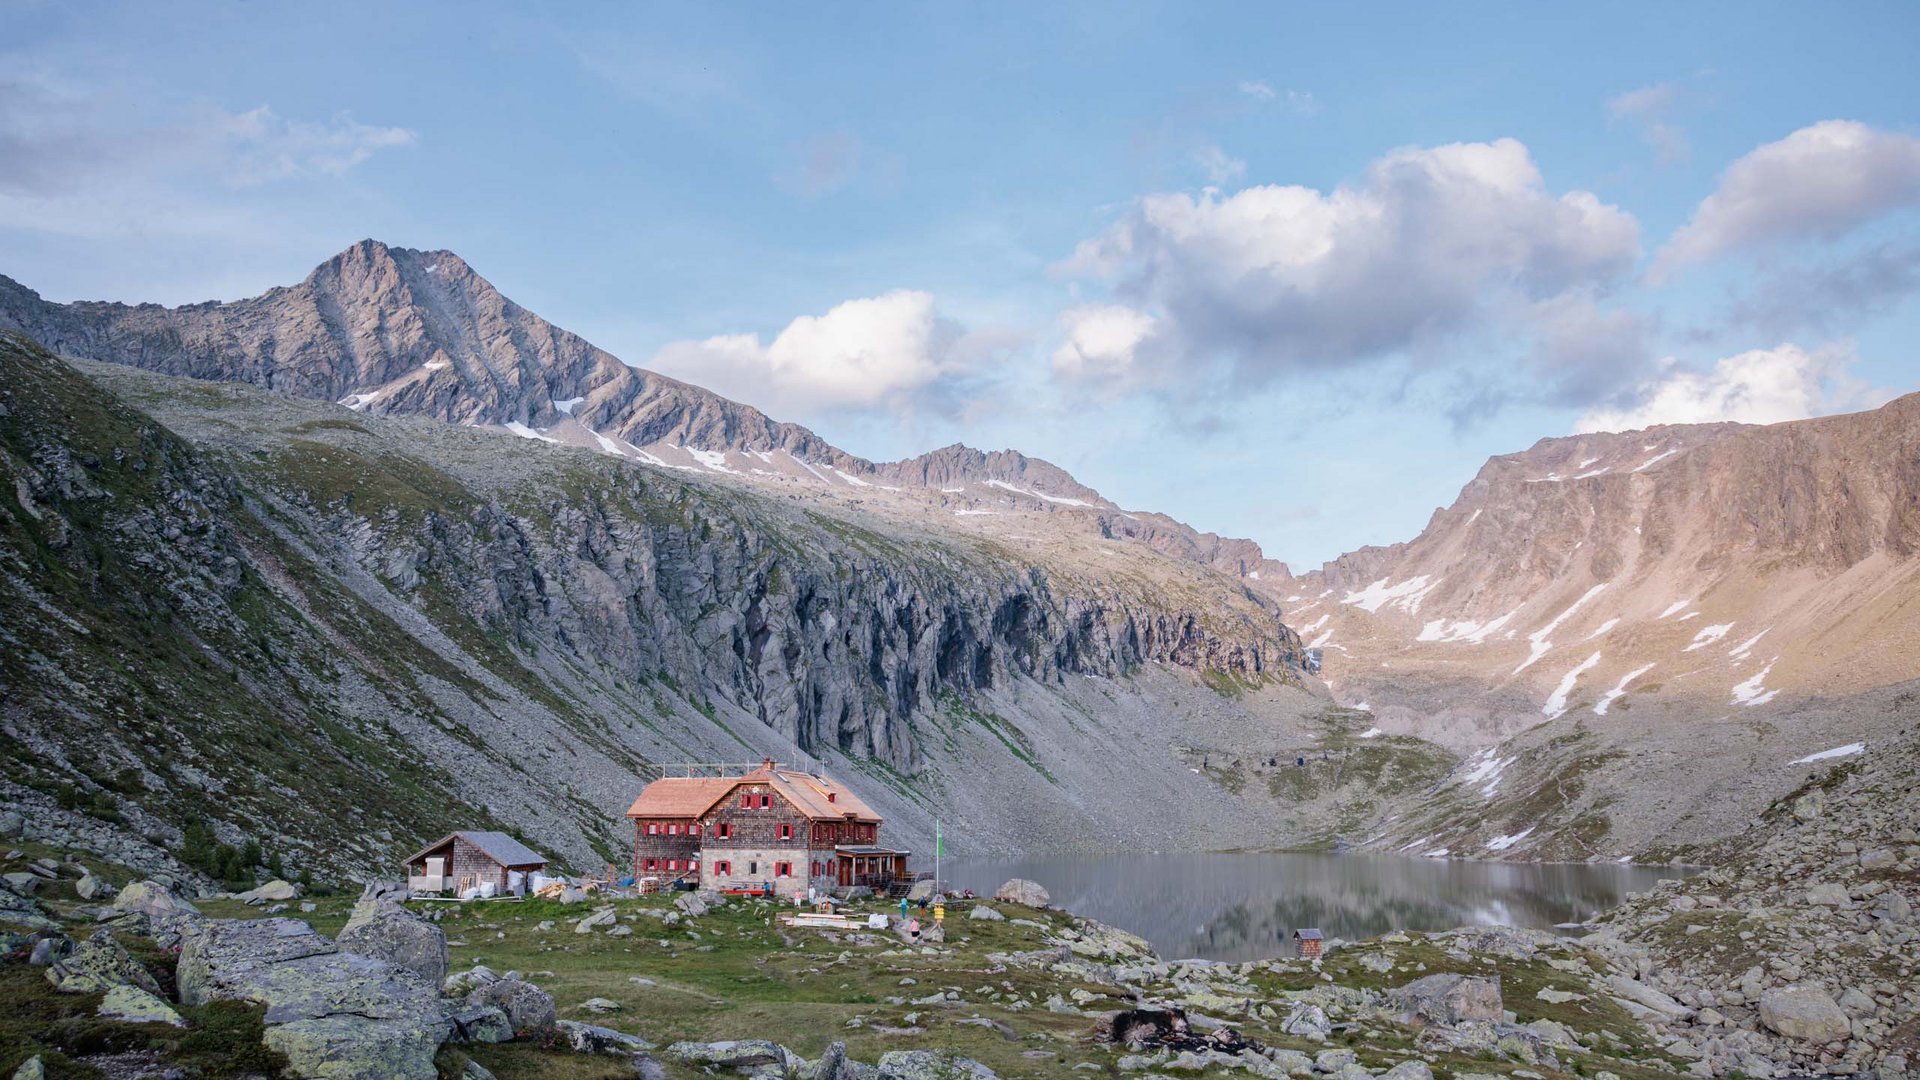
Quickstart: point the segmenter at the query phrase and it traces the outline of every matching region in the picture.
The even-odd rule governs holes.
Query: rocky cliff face
[[[18,338],[0,341],[4,569],[0,727],[8,741],[8,800],[109,815],[166,844],[197,816],[219,822],[223,839],[282,838],[310,866],[366,866],[447,827],[503,826],[585,867],[620,850],[621,810],[656,762],[755,760],[813,761],[858,780],[898,841],[913,843],[941,813],[951,839],[979,851],[1072,845],[1094,835],[1152,845],[1234,833],[1251,843],[1286,825],[1277,807],[1251,807],[1166,759],[1180,713],[1249,715],[1200,677],[1275,687],[1299,680],[1300,646],[1268,600],[1139,546],[1097,556],[1072,529],[1037,549],[977,535],[937,533],[836,505],[772,498],[753,488],[427,420],[370,417],[245,386],[198,383],[102,364],[81,373]],[[1183,812],[1143,821],[1105,794],[1120,782]]]

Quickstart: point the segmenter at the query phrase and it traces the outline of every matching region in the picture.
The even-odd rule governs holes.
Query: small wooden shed
[[[1321,956],[1324,948],[1324,936],[1318,928],[1302,928],[1295,931],[1292,936],[1295,955],[1302,958],[1316,958]]]
[[[417,893],[439,893],[451,891],[456,895],[491,884],[494,895],[525,891],[525,876],[545,869],[546,859],[506,833],[495,831],[456,831],[410,856],[406,861],[409,891]]]

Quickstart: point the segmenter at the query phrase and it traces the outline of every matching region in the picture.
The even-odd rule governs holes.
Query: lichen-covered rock
[[[1760,998],[1759,1013],[1761,1022],[1769,1029],[1785,1037],[1813,1043],[1825,1043],[1847,1038],[1851,1029],[1846,1015],[1827,993],[1815,987],[1791,986],[1769,991]]]
[[[1469,1021],[1498,1021],[1503,1018],[1504,1008],[1498,979],[1452,974],[1438,974],[1419,979],[1390,992],[1390,996],[1403,1012],[1437,1024],[1454,1025]]]
[[[476,964],[469,970],[448,975],[442,983],[442,991],[445,996],[463,998],[482,987],[500,981],[500,976],[489,968]]]
[[[120,985],[107,991],[97,1010],[101,1016],[125,1021],[147,1023],[164,1023],[178,1027],[185,1027],[185,1020],[169,1003],[155,994],[132,985]]]
[[[336,944],[344,951],[384,961],[396,967],[413,972],[433,986],[439,987],[447,976],[448,954],[445,934],[441,929],[395,904],[380,899],[364,899],[357,903],[348,921],[337,937]]]
[[[498,1043],[510,1041],[514,1036],[513,1025],[503,1010],[492,1006],[462,1006],[451,1010],[449,1015],[452,1025],[451,1039],[460,1042]]]
[[[555,1029],[566,1039],[568,1048],[576,1053],[602,1053],[626,1055],[653,1049],[654,1044],[642,1038],[604,1027],[571,1020],[557,1020]]]
[[[111,891],[109,887],[98,878],[89,872],[83,874],[75,884],[75,893],[81,900],[90,901],[104,898]]]
[[[968,917],[975,920],[988,921],[1005,921],[1005,917],[997,909],[985,904],[976,904],[969,911]]]
[[[67,993],[103,993],[117,986],[128,985],[157,994],[160,988],[151,974],[121,946],[109,931],[102,929],[76,947],[71,954],[51,964],[47,970],[47,977],[57,990]]]
[[[997,1074],[985,1065],[971,1059],[947,1053],[922,1050],[902,1050],[885,1052],[878,1063],[877,1074],[883,1080],[998,1080]]]
[[[468,1005],[490,1005],[504,1010],[516,1034],[554,1025],[556,1018],[556,1010],[552,996],[538,987],[517,978],[503,978],[472,991],[467,998]]]
[[[1005,882],[994,894],[993,899],[1000,902],[1017,904],[1032,908],[1046,908],[1050,902],[1050,896],[1047,890],[1039,884],[1029,880],[1016,878]]]
[[[415,1080],[431,1080],[438,1075],[432,1059],[451,1028],[433,984],[380,960],[344,952],[303,922],[281,918],[257,920],[201,920],[184,933],[177,975],[182,1002],[193,1005],[220,998],[257,1002],[265,1007],[265,1045],[287,1056],[296,1075],[331,1080],[375,1076]]]
[[[1282,1031],[1288,1034],[1314,1039],[1324,1039],[1331,1031],[1331,1023],[1324,1009],[1318,1006],[1303,1002],[1297,1002],[1282,1025]]]
[[[769,1065],[783,1067],[787,1064],[788,1052],[778,1044],[767,1040],[723,1040],[714,1042],[677,1042],[667,1047],[663,1053],[668,1059],[709,1069],[752,1069]]]

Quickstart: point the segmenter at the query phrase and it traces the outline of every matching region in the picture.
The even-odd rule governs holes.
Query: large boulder
[[[1657,989],[1639,981],[1618,975],[1609,976],[1607,984],[1617,1000],[1628,1005],[1629,1011],[1643,1016],[1642,1010],[1649,1010],[1669,1020],[1687,1018],[1694,1015],[1695,1010]]]
[[[127,984],[157,995],[160,989],[156,979],[106,930],[102,929],[76,947],[71,954],[52,963],[47,970],[47,978],[58,991],[68,993],[102,993]]]
[[[103,899],[113,890],[90,872],[85,872],[75,884],[76,895],[83,901],[93,901]]]
[[[1046,908],[1050,902],[1049,893],[1044,887],[1030,880],[1015,878],[1006,882],[995,892],[993,899],[999,902],[1017,904],[1032,908]]]
[[[878,1064],[878,1076],[883,1080],[998,1080],[997,1074],[986,1066],[974,1060],[949,1053],[924,1050],[897,1050],[884,1053]]]
[[[476,964],[470,970],[449,975],[442,983],[442,993],[449,997],[463,998],[471,995],[474,991],[491,984],[500,981],[500,976],[489,968]]]
[[[709,890],[701,890],[696,892],[682,893],[674,898],[674,906],[690,917],[698,917],[706,915],[709,911],[724,906],[727,901],[723,894]]]
[[[693,1042],[677,1042],[666,1048],[662,1055],[669,1059],[708,1070],[719,1069],[733,1069],[748,1070],[766,1066],[786,1067],[788,1052],[780,1045],[767,1040],[724,1040],[709,1043]]]
[[[910,888],[907,898],[913,902],[930,901],[935,897],[937,890],[936,882],[930,879],[916,882]]]
[[[1826,1043],[1849,1037],[1851,1031],[1847,1016],[1826,992],[1814,987],[1790,986],[1769,991],[1761,997],[1759,1008],[1761,1022],[1769,1029],[1785,1037],[1813,1043]]]
[[[433,1059],[450,1026],[433,984],[383,961],[346,952],[299,920],[275,918],[260,920],[202,920],[186,928],[177,975],[181,1002],[192,1005],[216,999],[252,1001],[265,1006],[265,1045],[287,1057],[296,1075],[331,1080],[372,1076],[432,1080],[438,1075]]]
[[[131,883],[120,890],[111,904],[115,909],[123,912],[136,912],[156,919],[179,916],[196,916],[201,913],[190,903],[177,897],[165,886],[150,880],[144,880]]]
[[[256,904],[268,902],[286,902],[296,899],[300,895],[298,887],[283,880],[275,879],[253,889],[236,894],[234,898],[250,904]]]
[[[346,952],[383,961],[395,967],[412,972],[437,988],[447,976],[448,950],[444,931],[396,904],[380,899],[364,899],[358,902],[336,940],[337,945]]]
[[[1470,1021],[1500,1022],[1504,1017],[1504,1007],[1498,979],[1454,974],[1429,975],[1392,991],[1388,994],[1404,1013],[1436,1024],[1454,1025]]]
[[[1295,1003],[1282,1025],[1282,1031],[1287,1034],[1323,1041],[1331,1032],[1331,1022],[1324,1009],[1317,1005],[1302,1001]]]
[[[167,1001],[147,990],[131,985],[120,985],[107,991],[97,1009],[100,1016],[126,1021],[141,1023],[164,1023],[177,1027],[186,1026],[183,1018]]]
[[[507,1016],[516,1034],[522,1034],[554,1025],[557,1013],[552,996],[539,988],[516,977],[508,977],[483,986],[471,992],[467,999],[468,1006],[492,1006],[501,1009]]]
[[[608,1028],[576,1021],[563,1019],[556,1021],[555,1028],[570,1050],[578,1053],[628,1055],[653,1049],[653,1044],[645,1039]]]
[[[968,917],[973,920],[988,921],[1005,921],[1005,917],[996,909],[986,904],[976,904],[969,911]]]
[[[451,1037],[454,1041],[465,1042],[500,1043],[510,1041],[514,1035],[512,1024],[504,1011],[496,1007],[466,1005],[450,1010],[450,1019],[453,1025]]]
[[[584,934],[591,933],[596,927],[612,925],[616,922],[617,916],[614,908],[609,906],[596,910],[576,923],[574,929],[575,934]]]

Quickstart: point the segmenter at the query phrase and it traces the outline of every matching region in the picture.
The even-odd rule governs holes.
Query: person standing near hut
[[[921,924],[917,918],[914,918],[909,921],[908,926],[909,937],[913,943],[918,943],[921,936]]]

